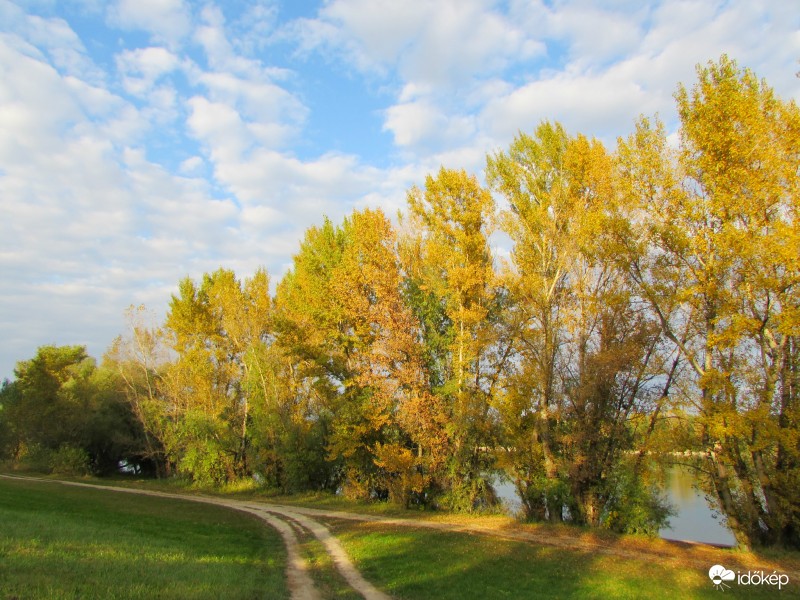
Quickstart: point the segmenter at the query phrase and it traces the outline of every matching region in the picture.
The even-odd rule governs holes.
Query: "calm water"
[[[680,468],[673,468],[669,473],[666,491],[669,500],[677,510],[677,514],[670,519],[670,527],[660,531],[660,537],[679,540],[719,544],[733,545],[735,541],[730,531],[720,523],[719,519],[715,518],[704,497],[693,488],[693,479],[690,473]],[[499,482],[494,486],[500,496],[514,512],[519,509],[520,503],[513,484],[506,482]]]
[[[660,537],[665,538],[709,543],[735,545],[735,540],[730,530],[720,523],[720,519],[714,517],[704,497],[693,488],[693,478],[690,472],[685,469],[675,467],[670,470],[666,490],[668,498],[677,510],[677,515],[670,519],[670,528],[661,530]]]

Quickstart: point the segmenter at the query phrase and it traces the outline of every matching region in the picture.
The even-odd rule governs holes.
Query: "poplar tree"
[[[612,264],[608,233],[624,218],[615,181],[613,159],[600,142],[582,136],[570,137],[561,125],[543,122],[532,136],[520,134],[507,151],[488,158],[487,180],[508,199],[509,209],[501,216],[501,225],[513,242],[512,263],[504,276],[510,293],[506,311],[505,338],[512,340],[512,357],[503,373],[503,393],[496,402],[503,429],[502,461],[515,484],[529,518],[561,521],[566,512],[573,522],[627,529],[656,530],[667,514],[651,491],[643,488],[624,463],[635,442],[630,421],[644,414],[653,375],[650,363],[657,354],[659,336],[656,324],[636,303],[624,273]],[[634,525],[631,507],[638,502],[640,516]]]
[[[173,295],[165,323],[165,333],[177,358],[166,367],[163,377],[163,392],[169,399],[171,434],[167,441],[168,451],[177,458],[178,467],[198,480],[219,483],[249,474],[248,457],[248,430],[250,403],[247,391],[248,381],[256,377],[253,351],[270,333],[268,281],[265,271],[258,271],[254,277],[242,283],[231,270],[221,269],[205,276],[199,285],[188,277],[179,282],[179,295]]]
[[[681,124],[679,149],[671,151],[662,126],[641,120],[634,135],[619,144],[620,164],[627,188],[626,201],[639,209],[625,240],[626,268],[661,324],[664,332],[691,370],[690,386],[684,397],[687,412],[695,416],[696,450],[703,455],[694,467],[704,486],[742,547],[775,543],[800,546],[800,516],[796,499],[800,490],[797,377],[798,287],[800,281],[798,207],[800,186],[800,112],[794,102],[782,101],[764,81],[726,57],[698,69],[698,82],[691,90],[681,86],[676,95]]]
[[[327,220],[321,228],[310,228],[294,262],[294,268],[280,283],[276,300],[279,329],[278,343],[293,365],[294,375],[315,400],[316,417],[328,423],[327,444],[329,459],[342,465],[346,493],[362,497],[391,494],[395,500],[408,504],[412,493],[422,494],[427,478],[415,476],[429,456],[420,449],[430,446],[425,434],[425,423],[419,421],[419,397],[424,390],[416,321],[404,303],[394,229],[380,210],[355,211],[338,228]]]
[[[409,279],[410,299],[416,300],[415,313],[424,324],[427,364],[432,371],[428,380],[435,413],[443,415],[448,448],[447,473],[442,485],[446,494],[443,501],[456,509],[470,510],[478,505],[495,502],[489,479],[492,467],[491,451],[495,442],[495,423],[490,411],[490,399],[494,392],[503,357],[498,357],[497,322],[502,296],[495,274],[489,239],[493,226],[494,202],[490,192],[480,186],[476,178],[464,172],[442,168],[436,176],[427,176],[424,190],[413,188],[408,195],[407,235],[403,243],[404,265]]]

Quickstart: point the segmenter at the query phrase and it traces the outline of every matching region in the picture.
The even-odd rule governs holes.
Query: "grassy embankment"
[[[124,494],[50,484],[0,479],[0,600],[20,599],[195,598],[288,598],[284,577],[285,551],[280,536],[256,518],[219,507],[192,502]]]
[[[253,489],[229,489],[229,496],[342,510],[378,513],[494,529],[498,531],[526,532],[550,543],[555,541],[568,547],[410,527],[325,519],[367,578],[397,598],[409,599],[564,598],[720,598],[706,574],[712,564],[721,564],[735,571],[760,570],[792,573],[791,583],[780,591],[780,597],[800,597],[800,554],[773,552],[762,554],[677,545],[661,541],[567,527],[527,526],[501,516],[469,517],[394,509],[383,505],[352,504],[338,498],[315,496],[266,498]],[[329,559],[317,542],[305,537],[304,549],[314,568],[314,576],[325,598],[356,599],[334,572]],[[773,598],[779,591],[771,586],[737,586],[734,582],[724,597]],[[177,492],[189,491],[169,482],[129,482],[131,486]]]
[[[574,550],[504,539],[412,528],[328,520],[327,524],[333,530],[366,578],[397,598],[456,600],[495,598],[638,599],[721,598],[706,574],[712,565],[720,563],[735,571],[762,568],[768,574],[786,564],[797,567],[797,558],[786,561],[767,559],[733,551],[688,551],[689,557],[682,557],[678,548],[665,548],[656,539],[652,548],[646,548],[649,540],[621,540],[618,547],[605,543],[601,552],[594,546],[586,546],[576,537]],[[779,592],[772,586],[739,586],[734,583],[725,593],[724,598],[800,598],[800,582],[795,575],[790,584]],[[638,557],[634,550],[636,546],[643,548]]]

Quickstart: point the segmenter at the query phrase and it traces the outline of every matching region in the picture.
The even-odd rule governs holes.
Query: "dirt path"
[[[739,566],[752,569],[756,567],[750,560],[758,560],[758,567],[771,571],[775,569],[786,572],[794,578],[800,578],[800,569],[778,565],[746,553],[736,553],[700,544],[676,543],[664,546],[663,550],[631,542],[609,542],[565,536],[555,536],[549,531],[545,533],[515,528],[508,529],[483,525],[416,519],[389,518],[374,515],[282,505],[265,502],[243,501],[203,496],[176,494],[73,482],[57,481],[64,484],[211,503],[257,515],[279,531],[284,538],[289,556],[287,575],[292,597],[300,600],[319,598],[303,561],[297,550],[297,541],[287,519],[308,530],[322,542],[340,573],[352,588],[357,591],[367,600],[387,600],[391,598],[366,581],[347,556],[341,545],[319,519],[355,521],[397,527],[414,527],[481,535],[562,548],[572,551],[607,554],[625,559],[651,560],[707,570],[710,565],[720,561],[727,566]],[[56,481],[35,479],[37,481]]]
[[[276,514],[293,520],[311,532],[323,544],[330,555],[337,569],[351,587],[361,594],[367,600],[390,600],[389,596],[377,589],[364,578],[352,562],[339,542],[325,526],[289,507],[274,505],[240,503],[241,509],[246,508],[255,512]]]
[[[277,530],[282,537],[287,550],[287,567],[286,571],[287,583],[292,600],[321,600],[321,596],[316,588],[308,570],[307,561],[301,556],[299,544],[295,531],[288,520],[294,521],[309,531],[322,542],[337,569],[350,586],[367,600],[391,600],[391,598],[376,588],[363,577],[349,558],[341,545],[326,527],[306,516],[296,513],[288,507],[277,506],[220,498],[170,493],[113,486],[100,486],[86,483],[5,475],[0,475],[3,478],[49,483],[150,496],[199,502],[220,506],[255,515]]]

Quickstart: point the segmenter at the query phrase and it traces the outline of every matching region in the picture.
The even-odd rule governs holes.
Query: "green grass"
[[[713,588],[707,574],[710,565],[721,564],[736,571],[760,570],[792,573],[789,586],[780,591],[781,597],[800,599],[800,553],[774,550],[758,553],[679,545],[657,540],[564,526],[525,525],[497,515],[454,515],[433,511],[406,511],[385,505],[366,505],[318,494],[276,497],[242,485],[220,496],[309,506],[482,526],[499,531],[531,532],[544,542],[555,540],[571,545],[569,549],[533,542],[512,541],[483,536],[324,518],[367,579],[399,600],[513,598],[774,598],[779,592],[772,586],[744,587],[733,585],[723,594]],[[262,597],[286,597],[283,579],[284,553],[276,534],[262,524],[231,512],[199,504],[66,487],[51,483],[7,483],[0,478],[0,599],[37,597],[212,598],[258,597],[257,590],[266,591]],[[308,534],[299,536],[303,553],[309,562],[311,574],[324,599],[353,600],[358,597],[344,582],[319,542]],[[50,574],[62,569],[69,586],[93,577],[95,582],[75,591],[70,587],[38,587],[41,593],[23,594],[21,584],[42,584],[39,568]],[[129,481],[103,483],[182,493],[212,493],[175,482]],[[42,511],[45,525],[27,524],[16,537],[19,550],[12,557],[5,536],[9,521],[38,519]],[[41,536],[41,530],[67,524],[72,530],[49,541]],[[86,533],[82,529],[101,524],[106,539],[96,543],[99,533]],[[88,567],[79,558],[97,543]],[[261,539],[260,546],[247,549],[241,539]],[[6,572],[14,574],[17,588],[6,588]],[[140,592],[135,586],[151,579],[159,581]],[[197,571],[210,578],[210,583],[200,584]],[[44,559],[58,550],[63,556],[57,560]],[[119,561],[124,573],[109,570]],[[200,525],[201,515],[215,515]],[[265,583],[248,583],[258,575]],[[226,567],[243,566],[241,574]],[[107,567],[97,570],[103,556]],[[138,569],[138,576],[128,576],[131,569]],[[65,555],[72,563],[62,568]],[[128,587],[117,588],[117,580]],[[600,545],[605,553],[591,548]]]
[[[226,598],[288,598],[285,582],[285,551],[278,533],[256,518],[219,507],[191,502],[64,486],[56,483],[0,480],[0,600],[36,598],[58,599],[67,598],[165,598],[187,599]]]
[[[724,595],[713,587],[707,573],[711,563],[704,567],[681,565],[680,560],[670,556],[662,560],[629,558],[583,550],[570,550],[479,536],[412,528],[337,521],[328,523],[366,578],[398,599],[419,600],[434,598],[438,600],[567,598],[582,599],[612,598],[616,599],[733,598],[800,598],[798,580],[779,591],[771,586],[747,587],[733,585]]]
[[[330,600],[362,600],[362,596],[355,591],[345,580],[338,571],[330,555],[325,549],[323,544],[309,533],[300,536],[301,553],[307,562],[310,574],[315,586],[323,599]]]

